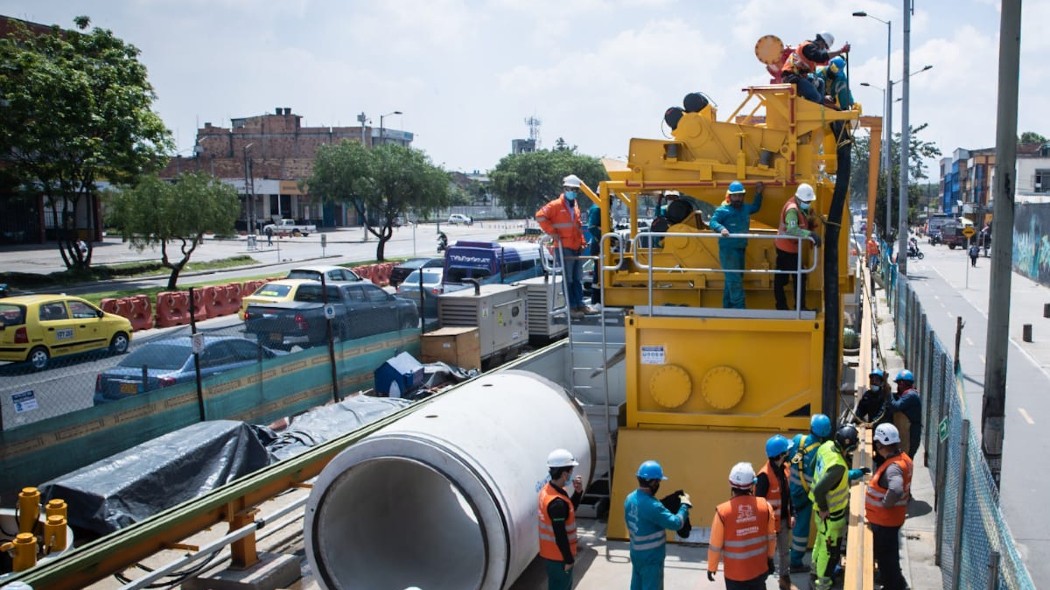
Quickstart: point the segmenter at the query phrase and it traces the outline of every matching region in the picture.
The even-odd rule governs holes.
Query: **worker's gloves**
[[[774,560],[771,558],[767,558],[767,574],[771,576],[775,575],[775,571]]]
[[[814,243],[815,247],[819,247],[822,245],[822,241],[820,237],[820,236],[815,233],[811,233],[810,236]]]
[[[854,481],[860,479],[863,475],[867,475],[871,473],[871,469],[866,467],[849,470],[849,480]]]
[[[712,571],[708,571],[707,574],[707,578],[710,582],[714,582],[716,573]]]
[[[688,508],[692,508],[692,504],[691,499],[688,493],[684,493],[680,494],[681,504],[687,506]]]

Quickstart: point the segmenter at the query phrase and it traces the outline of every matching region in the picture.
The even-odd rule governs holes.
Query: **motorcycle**
[[[437,252],[441,253],[447,250],[448,245],[448,241],[447,237],[444,233],[440,233],[437,239]]]
[[[921,251],[916,244],[909,244],[907,251],[908,258],[913,258],[924,259],[924,255]]]

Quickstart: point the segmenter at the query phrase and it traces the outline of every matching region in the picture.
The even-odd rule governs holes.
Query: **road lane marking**
[[[967,345],[972,346],[974,346],[974,343],[971,338],[967,337],[965,338]]]
[[[1024,408],[1018,408],[1019,413],[1021,414],[1023,419],[1030,425],[1034,425],[1034,421],[1028,413]]]

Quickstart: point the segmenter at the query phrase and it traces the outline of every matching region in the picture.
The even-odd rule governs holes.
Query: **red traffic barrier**
[[[162,292],[157,295],[157,301],[156,324],[159,327],[168,327],[187,324],[189,323],[189,304],[188,292]]]
[[[100,301],[100,308],[105,312],[115,314],[117,313],[117,298],[105,298]]]
[[[136,331],[150,329],[154,327],[154,321],[152,305],[147,295],[138,295],[131,298],[131,307],[132,311],[130,319],[133,327]]]

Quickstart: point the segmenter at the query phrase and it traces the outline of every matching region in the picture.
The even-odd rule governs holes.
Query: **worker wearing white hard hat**
[[[555,590],[571,590],[573,578],[572,572],[577,554],[577,533],[575,517],[575,509],[579,506],[583,492],[582,476],[576,476],[572,481],[574,494],[570,497],[565,490],[574,469],[579,463],[569,450],[555,449],[548,455],[547,462],[550,480],[543,485],[539,492],[538,505],[538,515],[540,557],[544,559],[548,578],[548,588]]]
[[[765,589],[765,579],[774,572],[773,558],[776,548],[776,532],[774,512],[765,498],[754,496],[755,472],[750,463],[742,462],[733,466],[729,474],[731,499],[717,506],[712,523],[708,554],[707,579],[714,582],[720,561],[722,565],[727,587]],[[745,513],[748,518],[741,518]]]
[[[870,524],[873,534],[873,552],[884,589],[899,590],[908,587],[901,571],[899,551],[899,532],[905,520],[909,501],[913,467],[912,459],[901,450],[901,438],[898,430],[893,424],[885,423],[877,427],[873,437],[875,450],[882,463],[869,480],[865,497],[866,519]]]
[[[794,277],[796,290],[796,309],[810,311],[805,304],[806,288],[806,274],[800,271],[800,243],[810,241],[817,247],[821,245],[821,238],[815,231],[815,218],[811,216],[812,205],[816,198],[815,192],[812,186],[806,183],[800,183],[796,189],[794,197],[789,198],[782,208],[778,230],[779,237],[774,240],[776,251],[776,268],[778,272],[774,278],[774,296],[777,310],[789,310],[785,290],[790,277]]]
[[[584,230],[584,221],[578,199],[582,182],[576,175],[570,174],[562,179],[563,192],[555,199],[547,203],[537,212],[535,217],[542,230],[552,238],[556,247],[560,250],[559,257],[564,263],[563,276],[568,292],[570,314],[577,319],[597,311],[584,303],[583,290],[583,257],[586,253],[587,242]]]
[[[818,66],[827,65],[831,59],[850,52],[850,45],[847,43],[837,50],[831,50],[835,37],[827,31],[818,33],[812,41],[805,41],[797,46],[790,54],[781,68],[782,80],[787,83],[794,84],[799,95],[806,99],[820,104],[824,104],[824,97],[810,79],[809,76],[815,73]]]

